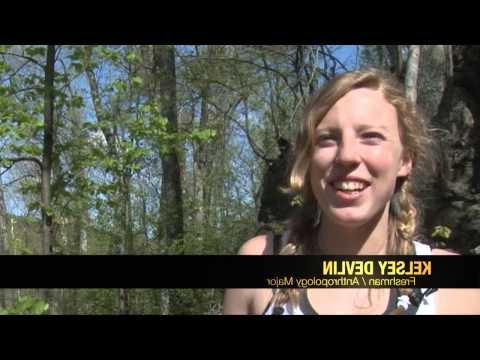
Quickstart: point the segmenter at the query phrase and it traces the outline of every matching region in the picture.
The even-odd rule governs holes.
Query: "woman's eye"
[[[327,145],[332,144],[336,141],[335,140],[334,136],[330,135],[322,135],[317,138],[317,144],[322,145]]]
[[[376,137],[383,138],[385,137],[381,134],[376,132],[367,132],[369,133],[365,133],[364,136],[369,137]]]
[[[375,132],[373,132],[363,133],[362,138],[363,138],[370,141],[377,142],[381,140],[385,140],[385,138],[383,134]]]

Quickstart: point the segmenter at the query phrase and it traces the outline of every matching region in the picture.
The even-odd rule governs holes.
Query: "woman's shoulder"
[[[271,289],[263,289],[235,288],[226,290],[224,300],[224,314],[261,314],[267,305],[273,294]],[[239,255],[271,255],[273,252],[273,234],[269,233],[256,236],[246,241],[240,248],[238,252]]]
[[[454,315],[469,315],[471,314],[480,315],[480,289],[476,288],[439,288],[436,297],[437,314]],[[433,248],[432,251],[432,255],[461,255],[461,254],[450,249]]]
[[[437,313],[440,315],[480,315],[480,289],[476,288],[439,288],[436,297],[436,301]]]
[[[238,252],[239,255],[273,255],[273,233],[267,233],[269,234],[264,234],[256,236],[246,241],[240,248]]]
[[[460,255],[460,254],[452,250],[448,249],[433,248],[431,251],[432,255]]]

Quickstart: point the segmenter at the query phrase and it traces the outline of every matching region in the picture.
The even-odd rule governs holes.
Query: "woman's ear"
[[[410,174],[412,170],[413,163],[412,158],[410,154],[405,154],[403,157],[402,161],[401,159],[401,165],[397,174],[397,176],[403,177],[406,176],[410,175]]]

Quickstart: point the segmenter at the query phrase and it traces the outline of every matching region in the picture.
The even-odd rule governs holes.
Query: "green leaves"
[[[131,52],[127,54],[125,58],[127,62],[132,63],[134,63],[138,61],[139,59],[136,53],[135,52]]]
[[[73,62],[81,60],[84,56],[84,50],[83,46],[74,46],[73,45],[71,55],[70,53],[69,57],[71,60]]]
[[[34,47],[27,47],[25,50],[25,54],[31,57],[42,56],[40,57],[45,57],[46,52],[46,48],[42,46],[36,46]]]
[[[78,62],[72,62],[71,65],[77,73],[80,73],[84,71],[84,67],[82,63]]]
[[[140,87],[143,83],[143,79],[141,77],[137,76],[133,76],[131,79],[132,82],[135,87]]]
[[[19,155],[21,155],[40,156],[42,153],[42,148],[37,144],[32,143],[29,143],[21,145],[16,145],[14,144],[10,147],[13,152]]]
[[[31,247],[26,244],[26,242],[21,239],[17,238],[12,238],[14,239],[9,239],[8,244],[10,251],[11,254],[16,255],[33,255],[33,251]],[[15,221],[12,221],[12,227],[15,223]]]
[[[0,45],[0,52],[7,52],[11,47],[11,45]]]
[[[109,88],[111,91],[115,90],[118,92],[123,93],[127,91],[128,90],[128,86],[126,82],[125,81],[121,79],[118,79],[114,81]]]
[[[202,142],[206,142],[216,137],[216,131],[212,129],[204,129],[202,130],[193,130],[190,135],[192,140]]]
[[[116,51],[107,47],[103,46],[98,48],[98,52],[100,56],[104,58],[113,62],[118,62],[120,59],[120,54]]]
[[[38,134],[43,128],[43,120],[35,115],[36,108],[26,109],[24,105],[20,103],[16,103],[5,97],[0,97],[0,137],[4,142],[5,147],[2,149],[4,153],[12,152],[18,155],[30,155],[35,156],[41,154],[41,149],[35,140]]]
[[[9,134],[14,128],[11,124],[5,123],[0,123],[0,138],[3,138]]]
[[[1,61],[0,62],[0,74],[6,73],[7,72],[11,70],[11,68],[9,64],[5,62]]]
[[[291,203],[292,206],[297,207],[301,207],[303,204],[304,203],[303,198],[301,195],[298,194],[294,196],[290,203]]]
[[[81,108],[85,106],[84,102],[83,97],[76,95],[75,95],[71,97],[70,102],[70,106],[74,108]]]
[[[431,236],[434,237],[438,236],[439,237],[446,239],[449,239],[451,235],[451,229],[446,226],[436,226],[433,231]]]
[[[49,304],[42,300],[34,297],[28,296],[20,296],[18,299],[16,304],[10,307],[0,309],[0,315],[39,315],[46,314],[49,308]]]

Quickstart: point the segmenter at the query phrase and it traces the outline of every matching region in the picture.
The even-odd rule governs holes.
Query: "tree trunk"
[[[183,233],[183,208],[181,176],[177,142],[167,144],[169,150],[160,153],[163,174],[162,179],[160,199],[159,244],[162,253],[171,253],[171,247],[174,243],[177,249],[176,253],[184,254]],[[153,75],[156,85],[154,99],[159,103],[162,116],[167,119],[167,130],[171,135],[178,132],[176,93],[176,82],[175,51],[174,46],[153,46]],[[161,290],[161,313],[166,314],[175,313],[174,303],[170,301],[175,294],[175,289]]]
[[[92,64],[92,47],[88,46],[85,49],[83,62],[89,85],[96,117],[99,124],[103,125],[101,128],[106,141],[109,155],[114,159],[118,159],[120,155],[116,149],[117,138],[115,132],[107,122],[106,113],[102,105],[100,97],[98,83],[94,72],[94,68]],[[125,176],[120,176],[113,174],[113,182],[120,184],[120,190],[118,194],[120,198],[121,208],[115,207],[113,208],[115,216],[114,222],[120,220],[120,227],[123,231],[121,235],[114,234],[113,253],[117,255],[121,255],[125,253],[126,240],[130,236],[125,232],[126,228],[130,226],[128,214],[130,211],[130,206],[125,203],[130,198],[126,194],[125,185],[126,187]],[[128,289],[119,289],[118,294],[120,313],[127,314],[130,312],[129,306]]]
[[[147,215],[148,217],[147,208],[147,197],[148,195],[145,190],[145,184],[143,178],[140,183],[141,193],[141,222],[144,239],[142,253],[149,253],[150,251],[150,240],[148,228],[148,224]]]
[[[45,69],[45,84],[44,107],[44,141],[43,145],[42,170],[41,174],[42,178],[41,187],[42,211],[42,226],[43,230],[42,247],[43,254],[53,254],[54,238],[53,219],[51,205],[51,181],[53,157],[54,135],[54,76],[55,48],[54,44],[47,47],[47,61]]]
[[[54,118],[54,77],[55,49],[55,45],[47,45],[47,59],[45,68],[44,99],[44,132],[41,177],[41,200],[42,206],[41,210],[42,218],[42,254],[47,255],[53,254],[56,248],[52,209],[51,206],[51,181],[53,165],[54,129],[55,129]],[[49,304],[53,294],[51,289],[40,289],[38,294]],[[50,304],[50,314],[55,311],[53,304]]]
[[[388,53],[391,66],[390,71],[396,75],[399,80],[402,80],[403,76],[404,64],[402,57],[402,49],[401,45],[386,45],[386,48]],[[378,51],[381,52],[381,49]]]
[[[130,188],[131,176],[128,174],[123,174],[120,180],[121,182],[120,190],[121,192],[121,226],[122,232],[124,237],[123,242],[125,245],[126,253],[130,255],[135,254],[134,243],[134,239],[132,225],[131,199]]]
[[[8,246],[7,225],[7,215],[5,202],[2,182],[0,177],[0,255],[6,255],[8,252]],[[5,308],[7,305],[7,289],[0,289],[0,307]]]
[[[130,308],[129,293],[128,289],[122,288],[119,289],[120,309],[120,314],[125,315],[129,315],[130,313]]]
[[[82,206],[78,211],[77,215],[73,221],[73,252],[76,254],[84,254],[88,251],[88,247],[86,229],[86,224],[88,216],[87,209]],[[85,173],[82,171],[79,176],[84,177]]]
[[[167,250],[175,241],[179,241],[183,235],[183,209],[180,167],[176,143],[171,143],[167,153],[161,154],[162,169],[163,173],[160,198],[161,224],[160,245],[166,246]],[[161,109],[161,115],[168,120],[167,130],[173,134],[177,133],[178,129],[176,103],[176,83],[175,54],[173,46],[154,46],[153,60],[154,62],[154,76],[159,89],[157,94]],[[178,248],[183,249],[182,243]]]
[[[406,66],[405,85],[405,90],[407,98],[413,103],[416,103],[417,97],[417,83],[419,70],[420,50],[420,45],[410,45],[408,58]]]
[[[206,233],[208,229],[209,216],[208,215],[210,207],[209,201],[207,181],[208,167],[208,144],[198,142],[194,166],[197,168],[197,186],[196,193],[193,195],[197,198],[198,208],[196,215],[197,220],[197,224],[200,228],[199,233],[199,240],[204,242]],[[207,79],[201,90],[201,102],[200,125],[200,130],[207,129],[209,120],[208,110],[209,88],[208,79]]]
[[[8,241],[7,220],[7,214],[5,202],[2,182],[0,177],[0,255],[4,255],[8,253]]]

